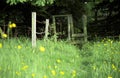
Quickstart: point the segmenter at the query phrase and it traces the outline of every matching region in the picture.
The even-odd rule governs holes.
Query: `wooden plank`
[[[32,47],[36,47],[36,12],[32,12]]]
[[[54,40],[57,41],[57,35],[56,30],[56,26],[55,21],[56,23],[55,18],[55,16],[53,16],[53,23],[54,35]]]
[[[74,34],[74,30],[73,23],[72,15],[70,15],[70,19],[71,27],[71,35]]]
[[[87,42],[87,16],[85,15],[83,15],[82,19],[83,23],[83,27],[84,37],[84,41]]]
[[[52,15],[55,17],[59,17],[70,16],[72,14],[68,14],[64,15]]]
[[[78,34],[72,34],[73,39],[75,37],[84,37],[84,33],[80,33]]]
[[[71,44],[81,44],[85,42],[81,40],[74,40],[76,41],[72,41]]]
[[[45,31],[45,39],[49,38],[48,37],[48,31],[49,23],[49,19],[46,19]]]

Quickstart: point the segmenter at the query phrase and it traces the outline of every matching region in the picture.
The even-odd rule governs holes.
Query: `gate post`
[[[32,12],[32,47],[36,47],[36,12]]]
[[[48,31],[49,23],[49,19],[46,19],[45,31],[45,35],[44,39],[48,39]]]
[[[87,42],[87,16],[85,15],[82,16],[83,26],[84,37],[84,41]]]

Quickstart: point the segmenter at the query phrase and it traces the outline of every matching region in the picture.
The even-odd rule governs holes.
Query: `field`
[[[93,42],[89,42],[83,45],[82,48],[77,48],[79,47],[70,44],[64,41],[55,42],[50,40],[45,41],[43,40],[37,40],[37,46],[34,48],[32,48],[30,39],[25,38],[15,39],[16,38],[7,40],[0,39],[0,78],[120,78],[120,53],[120,41],[114,41],[109,39],[105,39],[101,41]]]

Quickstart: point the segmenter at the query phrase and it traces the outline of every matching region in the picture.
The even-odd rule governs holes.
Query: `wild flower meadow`
[[[80,59],[79,54],[79,49],[78,49],[72,45],[69,45],[64,42],[60,41],[60,42],[45,41],[41,40],[37,40],[37,46],[36,48],[32,48],[31,46],[31,42],[29,39],[23,38],[22,39],[18,39],[0,40],[0,78],[74,78],[79,76]]]
[[[31,47],[31,43],[30,39],[24,38],[18,39],[12,38],[14,39],[5,40],[1,39],[0,42],[0,78],[120,78],[120,53],[120,41],[115,41],[108,39],[104,39],[101,41],[94,42],[90,42],[83,44],[82,48],[79,48],[64,41],[60,41],[56,42],[50,40],[46,41],[42,40],[37,40],[37,47],[33,48]]]
[[[92,42],[92,43],[90,42],[84,45],[80,52],[80,53],[82,60],[82,67],[81,65],[82,69],[86,72],[83,74],[86,74],[86,76],[81,78],[120,78],[120,59],[119,61],[120,57],[120,41],[115,41],[108,39],[103,39],[102,41]]]

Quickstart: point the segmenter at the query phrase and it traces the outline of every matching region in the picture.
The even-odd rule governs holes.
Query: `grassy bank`
[[[120,41],[115,41],[108,39],[104,39],[104,40],[96,42],[89,43],[85,44],[80,52],[80,53],[82,60],[82,65],[81,67],[83,68],[80,68],[86,71],[87,72],[83,74],[86,74],[86,76],[81,78],[120,78]]]
[[[43,41],[38,40],[37,43],[37,47],[33,49],[31,46],[31,41],[25,38],[26,39],[10,39],[9,41],[7,40],[0,40],[0,78],[70,78],[79,77],[79,72],[80,72],[79,68],[80,64],[79,49],[71,45],[66,44],[66,43],[61,41],[61,42]]]
[[[63,41],[55,42],[48,40],[49,41],[38,40],[37,43],[37,47],[32,49],[30,40],[25,38],[21,38],[23,39],[16,39],[4,40],[0,40],[0,78],[45,78],[120,78],[120,41],[114,41],[109,39],[105,39],[101,41],[93,42],[89,42],[83,45],[81,49],[78,48]]]

